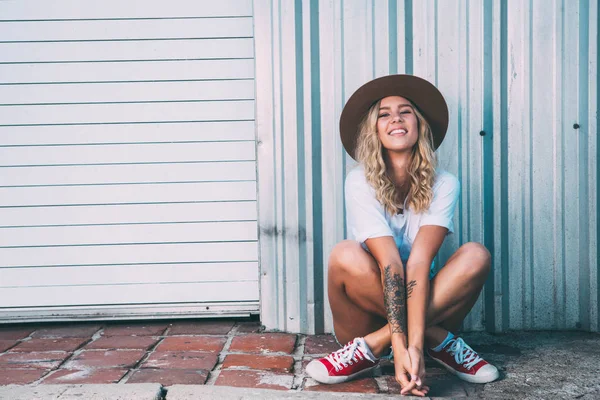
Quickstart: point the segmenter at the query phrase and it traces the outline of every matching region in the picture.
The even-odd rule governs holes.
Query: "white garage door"
[[[254,102],[254,62],[252,4],[250,0],[213,1],[181,0],[106,0],[99,2],[72,0],[11,0],[0,2],[0,322],[43,319],[167,317],[181,315],[245,315],[259,311]]]

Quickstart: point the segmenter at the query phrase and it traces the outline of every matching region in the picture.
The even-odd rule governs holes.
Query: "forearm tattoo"
[[[407,332],[406,296],[406,287],[403,278],[397,273],[392,272],[391,264],[384,268],[384,286],[383,290],[385,307],[388,315],[388,321],[391,327],[393,333],[402,333]]]
[[[416,281],[415,280],[411,280],[406,286],[407,296],[407,300],[412,295],[413,289],[416,285]]]

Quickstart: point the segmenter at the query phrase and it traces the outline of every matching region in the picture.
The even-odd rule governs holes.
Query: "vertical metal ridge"
[[[398,12],[398,7],[397,0],[388,0],[388,27],[389,31],[388,35],[389,39],[388,54],[389,52],[389,74],[397,74],[398,72]]]
[[[471,121],[471,97],[469,88],[470,84],[470,68],[469,68],[471,52],[470,21],[470,7],[467,6],[465,10],[465,32],[466,36],[465,51],[466,60],[465,71],[465,80],[467,87],[465,102],[466,106],[465,111],[467,121]],[[462,174],[466,175],[466,181],[471,183],[471,153],[469,143],[470,136],[469,134],[470,124],[467,122],[467,135],[461,135],[464,141],[462,147],[469,149],[461,155],[465,158],[465,171],[460,170]],[[471,214],[471,191],[467,191],[466,202],[461,202],[461,214],[464,213],[467,221],[466,228],[463,226],[464,231],[462,233],[464,238],[471,236],[471,226],[470,222],[472,217]],[[464,241],[468,239],[463,239]]]
[[[315,325],[315,332],[319,333],[324,332],[324,298],[325,290],[323,282],[324,268],[323,239],[323,213],[322,184],[322,155],[321,142],[322,138],[321,125],[321,109],[320,44],[319,13],[319,0],[311,0],[310,6],[310,41],[311,63],[311,110],[312,116],[311,123],[312,145],[312,172],[313,188],[312,192],[313,212],[313,257],[315,313],[316,318]]]
[[[282,35],[281,33],[282,25],[281,0],[272,0],[278,3],[276,19],[278,32],[277,37],[277,46],[280,58],[277,66],[279,77],[279,85],[275,91],[278,95],[278,104],[280,105],[279,114],[279,139],[280,145],[279,147],[281,154],[279,158],[280,166],[279,164],[281,193],[285,193],[286,191],[284,168],[285,164],[285,149],[284,110],[284,99],[282,87],[283,73],[283,67],[282,62],[283,56]],[[278,235],[278,239],[280,243],[280,259],[283,261],[279,264],[281,281],[278,283],[283,290],[279,293],[278,300],[281,305],[281,325],[287,330],[287,317],[288,313],[287,306],[285,299],[287,275],[287,270],[285,267],[287,245],[282,235]],[[281,215],[281,219],[276,226],[284,227],[287,224],[286,217],[285,196],[281,196],[279,207]]]
[[[438,26],[439,22],[438,17],[438,0],[434,0],[434,53],[435,55],[434,60],[435,86],[439,85],[438,74],[438,62],[439,58],[438,41]]]
[[[533,150],[533,119],[531,116],[528,121],[528,129],[527,136],[529,141],[528,146],[528,169],[527,173],[528,177],[527,209],[528,215],[528,237],[526,242],[528,246],[527,252],[528,256],[528,262],[525,266],[528,273],[529,283],[528,287],[529,297],[527,300],[529,304],[529,320],[530,324],[529,328],[535,327],[535,303],[534,299],[535,293],[535,275],[534,268],[535,264],[534,243],[534,235],[533,190],[533,171],[534,167]],[[533,116],[533,55],[535,47],[533,44],[534,39],[533,32],[533,19],[534,9],[533,0],[529,0],[528,27],[528,95],[528,105],[529,115]]]
[[[296,77],[295,85],[296,105],[296,141],[297,179],[296,185],[298,200],[298,222],[294,233],[296,237],[299,258],[298,263],[298,280],[300,289],[307,287],[306,230],[307,223],[306,216],[306,183],[304,163],[305,156],[304,95],[304,87],[303,83],[304,75],[304,58],[303,47],[304,43],[303,32],[303,17],[302,0],[295,0],[294,9],[294,20],[296,69],[295,73]],[[301,326],[306,326],[307,296],[306,290],[299,289],[298,319]]]
[[[555,281],[555,285],[554,290],[555,294],[554,303],[555,311],[554,316],[556,328],[566,328],[566,320],[564,317],[566,314],[566,274],[565,251],[566,247],[564,230],[565,226],[565,205],[565,187],[564,183],[565,175],[564,171],[565,155],[565,135],[561,134],[565,125],[565,114],[563,94],[565,89],[564,80],[565,44],[564,11],[560,18],[557,15],[557,20],[560,21],[560,32],[555,32],[558,44],[554,46],[559,48],[555,55],[554,61],[560,68],[557,74],[555,71],[555,78],[557,90],[560,95],[556,97],[555,102],[556,112],[560,117],[560,124],[556,124],[554,141],[556,147],[554,164],[555,168],[555,181],[560,182],[555,197],[555,218],[558,217],[560,230],[555,224],[555,252],[560,251],[559,256],[555,257],[555,274],[559,277]],[[564,0],[558,0],[559,6],[555,3],[555,11],[564,10]],[[561,282],[558,287],[556,281]]]
[[[600,63],[600,28],[599,24],[600,20],[600,3],[596,0],[595,4],[597,13],[596,20],[596,50],[597,54],[596,67],[596,106],[600,108],[600,80],[598,77],[598,66]],[[600,202],[600,149],[600,131],[600,112],[596,109],[596,174],[596,197],[597,203]],[[600,271],[597,269],[596,296],[596,308],[597,312],[596,331],[600,330],[600,311],[597,306],[600,305]],[[598,256],[598,247],[600,244],[600,211],[597,206],[596,213],[596,264],[600,263],[600,260]]]
[[[376,23],[375,17],[376,15],[375,6],[375,2],[372,2],[370,7],[371,21],[370,28],[371,42],[371,51],[372,49],[371,58],[371,62],[372,78],[375,78],[377,76],[376,71],[377,69],[376,62],[378,46],[376,44],[376,35],[375,31]]]
[[[457,114],[458,118],[457,125],[457,142],[458,146],[457,153],[457,177],[461,183],[461,195],[458,202],[458,211],[460,218],[458,218],[458,226],[457,233],[461,243],[464,241],[464,230],[463,205],[463,198],[462,193],[464,193],[464,189],[462,177],[463,146],[462,144],[464,139],[463,131],[464,133],[463,124],[463,112],[464,108],[461,99],[457,103]],[[462,43],[468,43],[468,34],[465,33],[464,38],[459,37],[458,44],[457,44],[459,55],[459,63],[463,62],[462,53],[464,49]],[[466,23],[462,20],[463,10],[467,10],[466,0],[458,3],[464,5],[459,11],[459,27]],[[463,84],[461,80],[459,84],[459,91],[462,90],[462,85],[467,83],[466,78]],[[465,55],[464,59],[465,63],[468,59]],[[458,74],[460,80],[461,78],[463,74]]]
[[[482,168],[483,212],[483,228],[484,244],[491,254],[495,254],[494,225],[494,179],[493,139],[496,132],[493,131],[494,124],[493,91],[493,7],[492,0],[485,0],[483,10],[484,14],[483,19],[484,40],[483,44],[484,54],[484,66],[483,85],[484,89],[483,120],[483,130],[487,135],[482,137],[483,146]],[[495,307],[495,276],[493,271],[489,274],[484,291],[484,306],[485,328],[489,331],[496,331],[494,316],[496,312]]]
[[[511,326],[510,313],[510,297],[509,284],[510,272],[508,267],[509,255],[509,212],[508,201],[509,197],[508,172],[508,61],[508,6],[506,1],[500,3],[500,68],[501,72],[500,77],[500,108],[501,112],[500,119],[501,134],[500,143],[500,206],[501,220],[500,235],[501,259],[500,266],[507,266],[502,269],[502,282],[501,286],[503,295],[502,300],[502,330],[506,330]]]
[[[406,74],[413,74],[414,69],[413,62],[413,26],[412,22],[414,17],[413,13],[413,9],[412,0],[405,0],[405,18],[404,22],[405,36],[405,68]]]
[[[590,281],[589,246],[588,191],[589,180],[588,165],[588,145],[589,125],[588,110],[589,104],[588,73],[589,21],[588,17],[589,7],[589,0],[580,0],[579,5],[579,69],[578,74],[579,102],[578,123],[580,127],[577,131],[579,146],[579,155],[578,159],[579,171],[578,175],[579,185],[579,204],[580,212],[579,241],[579,269],[580,289],[579,293],[580,309],[580,323],[582,328],[588,330],[590,326]]]

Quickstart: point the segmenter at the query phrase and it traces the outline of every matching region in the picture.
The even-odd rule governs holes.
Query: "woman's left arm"
[[[433,225],[426,225],[420,227],[412,247],[406,267],[406,278],[407,308],[408,340],[409,347],[413,347],[422,352],[424,345],[424,337],[426,326],[426,311],[428,306],[429,292],[429,275],[432,262],[434,258],[441,246],[448,231],[445,227]]]

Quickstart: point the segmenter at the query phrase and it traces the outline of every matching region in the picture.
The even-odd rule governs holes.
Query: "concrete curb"
[[[143,383],[145,384],[109,385],[92,384],[78,385],[55,385],[21,386],[12,385],[6,386],[0,386],[0,400],[84,400],[158,400],[162,399],[162,388],[160,384],[156,383]]]
[[[196,399],[209,400],[213,399],[218,400],[265,400],[298,399],[309,400],[313,399],[324,400],[356,399],[367,400],[398,400],[401,396],[397,395],[393,396],[382,394],[369,394],[355,393],[313,392],[308,391],[298,392],[264,389],[254,389],[220,386],[184,385],[174,385],[168,388],[166,398],[168,400],[185,400]],[[430,399],[427,397],[418,399]]]

